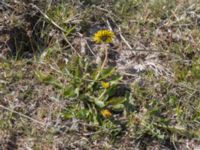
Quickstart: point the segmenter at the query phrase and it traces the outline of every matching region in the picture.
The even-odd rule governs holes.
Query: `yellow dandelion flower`
[[[95,34],[93,38],[93,39],[97,44],[104,43],[108,43],[106,44],[111,43],[112,43],[114,37],[114,33],[112,31],[108,30],[104,29],[106,30],[100,30],[97,32]]]
[[[108,118],[112,116],[112,113],[107,109],[105,109],[101,111],[101,114],[104,116],[102,117]]]
[[[106,89],[110,87],[110,83],[108,82],[106,82],[102,81],[101,83],[102,87]]]

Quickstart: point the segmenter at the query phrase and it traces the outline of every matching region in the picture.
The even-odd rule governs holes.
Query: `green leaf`
[[[51,79],[51,77],[44,73],[40,71],[35,71],[35,74],[37,78],[40,82],[42,82],[46,80],[47,80],[47,81]]]
[[[110,88],[108,89],[107,90],[106,94],[110,96],[110,97],[114,95],[115,95],[115,94],[117,90],[116,86],[115,85]]]
[[[123,77],[118,75],[114,76],[113,76],[111,80],[108,82],[112,85],[110,86],[114,85],[117,85],[118,84],[120,80],[122,80]]]
[[[90,112],[89,111],[85,109],[82,109],[78,111],[76,115],[77,115],[78,118],[83,119],[87,119],[89,115]]]
[[[113,105],[122,104],[127,100],[123,97],[116,97],[109,99],[106,104],[107,105]]]
[[[112,105],[111,109],[115,111],[123,111],[125,107],[124,104],[115,104],[117,105]]]
[[[94,102],[97,106],[101,108],[105,107],[105,103],[104,102],[99,100],[95,100]]]
[[[77,27],[77,25],[74,25],[74,26],[68,29],[66,29],[66,34],[65,35],[67,36],[73,32]]]
[[[115,70],[115,68],[111,67],[108,68],[103,70],[102,69],[101,75],[99,80],[105,79],[109,77],[114,74]]]
[[[160,108],[154,108],[152,109],[148,112],[150,116],[152,116],[160,113]]]
[[[67,86],[64,90],[63,95],[67,97],[76,97],[77,95],[77,89],[73,88],[75,87],[68,85],[70,86]]]
[[[75,115],[71,112],[67,111],[62,114],[62,118],[67,119],[72,119],[74,116]]]
[[[54,77],[52,75],[46,74],[40,71],[36,71],[35,74],[37,78],[40,82],[44,82],[44,83],[53,85],[58,88],[62,88],[62,85],[60,81],[59,81]]]

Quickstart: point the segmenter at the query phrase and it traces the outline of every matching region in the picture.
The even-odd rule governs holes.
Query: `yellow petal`
[[[112,116],[112,114],[109,110],[105,109],[101,111],[101,114],[104,116],[102,117],[108,118]]]
[[[102,81],[101,83],[103,88],[107,89],[108,88],[110,87],[110,83],[108,82],[106,82]]]
[[[94,34],[93,41],[95,41],[97,44],[102,43],[111,43],[112,42],[114,37],[114,33],[112,31],[108,30],[100,30]]]

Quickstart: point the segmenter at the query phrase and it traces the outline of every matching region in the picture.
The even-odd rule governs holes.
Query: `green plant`
[[[64,84],[55,78],[57,77],[43,73],[40,71],[36,71],[36,75],[40,81],[44,82],[44,83],[53,85],[55,87],[60,90],[64,98],[66,98],[77,102],[75,103],[79,105],[72,106],[69,110],[69,108],[63,113],[63,117],[67,119],[71,118],[76,117],[83,119],[84,118],[91,122],[100,123],[105,118],[109,118],[109,116],[103,114],[103,110],[110,111],[111,114],[117,112],[117,113],[125,111],[125,103],[127,99],[125,96],[125,94],[120,96],[114,96],[117,94],[122,77],[116,73],[116,69],[112,67],[104,68],[102,70],[102,66],[95,66],[89,63],[87,59],[82,58],[78,56],[74,56],[71,60],[62,70],[63,76],[68,83]]]

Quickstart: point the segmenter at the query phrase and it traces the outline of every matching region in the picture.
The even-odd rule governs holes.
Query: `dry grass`
[[[200,75],[199,40],[200,2],[196,0],[174,0],[170,1],[164,0],[112,0],[108,1],[86,0],[69,1],[65,2],[53,0],[48,2],[11,0],[2,0],[0,4],[0,149],[75,149],[153,149],[198,149],[200,133],[199,93],[200,89],[199,83]],[[105,46],[94,43],[92,37],[99,29],[108,29],[114,31],[115,39],[111,44]],[[100,113],[105,109],[110,111],[111,117],[106,118]],[[108,87],[102,88],[102,81],[110,83]],[[108,54],[104,53],[107,48]]]

